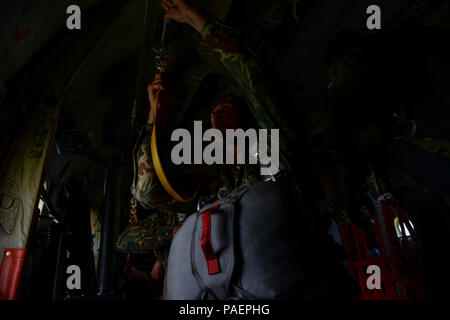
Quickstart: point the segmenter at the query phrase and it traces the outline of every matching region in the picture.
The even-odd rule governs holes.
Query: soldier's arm
[[[293,133],[279,111],[273,90],[270,80],[264,73],[256,58],[240,39],[236,31],[207,16],[201,9],[196,6],[189,0],[164,0],[162,3],[163,8],[166,9],[166,19],[172,19],[179,22],[188,24],[198,31],[205,42],[212,48],[228,71],[233,76],[244,92],[249,101],[249,107],[262,129],[280,129],[280,164],[281,168],[289,168],[288,162],[285,158],[291,153],[287,147],[296,145],[296,140]]]
[[[163,103],[157,106],[157,100],[159,99],[164,102],[165,95],[161,95],[165,90],[163,78],[165,77],[159,73],[156,73],[152,83],[148,85],[147,89],[150,108],[149,114],[147,122],[145,135],[135,155],[134,168],[134,178],[132,188],[132,193],[140,204],[146,209],[155,208],[162,208],[172,201],[171,197],[166,193],[157,176],[152,163],[151,144],[151,137],[155,120],[155,111],[158,107],[158,115],[155,122],[163,126],[167,123],[168,111],[167,104]]]
[[[211,18],[204,26],[200,33],[203,39],[214,51],[220,60],[242,88],[251,104],[251,110],[262,128],[277,128],[284,129],[288,127],[281,115],[274,97],[273,86],[270,79],[266,76],[256,58],[239,38],[238,33],[234,30]]]
[[[147,126],[147,131],[143,140],[142,141],[136,154],[136,158],[134,166],[134,179],[131,191],[139,203],[146,209],[164,207],[167,203],[171,203],[171,198],[164,190],[154,170],[152,160],[150,144],[153,124]]]

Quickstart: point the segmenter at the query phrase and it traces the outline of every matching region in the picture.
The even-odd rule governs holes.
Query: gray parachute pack
[[[303,205],[301,198],[290,180],[283,179],[275,182],[264,182],[250,187],[246,185],[239,188],[226,198],[206,206],[193,215],[189,216],[175,236],[171,246],[165,280],[163,298],[169,300],[240,300],[299,299],[348,298],[354,295],[355,282],[340,262],[333,258],[323,246],[323,237],[315,231],[313,219]]]

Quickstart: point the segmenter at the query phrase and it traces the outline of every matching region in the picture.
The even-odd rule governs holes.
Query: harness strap
[[[212,247],[211,242],[211,214],[217,212],[220,206],[216,206],[204,211],[202,214],[202,227],[201,246],[207,263],[208,271],[208,275],[216,274],[220,272],[220,270],[217,256]]]
[[[214,293],[206,284],[202,279],[198,273],[195,263],[196,263],[195,258],[195,236],[197,232],[197,223],[199,215],[198,213],[197,213],[192,234],[190,246],[191,267],[191,271],[195,278],[199,286],[202,290],[202,292],[198,298],[198,299],[203,300],[207,299],[209,293],[211,297],[213,298],[211,299],[219,300],[217,296]]]

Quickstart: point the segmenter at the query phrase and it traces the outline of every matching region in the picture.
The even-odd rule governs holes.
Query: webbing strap
[[[217,256],[214,251],[211,244],[211,214],[216,213],[220,206],[216,206],[204,211],[202,214],[202,227],[201,246],[207,263],[208,271],[208,275],[216,274],[220,272],[220,270]]]

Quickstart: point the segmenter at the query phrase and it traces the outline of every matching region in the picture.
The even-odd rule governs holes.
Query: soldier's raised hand
[[[201,31],[208,20],[208,16],[197,6],[193,2],[189,0],[163,0],[161,6],[166,10],[165,19],[173,20],[177,22],[189,24],[190,25],[199,32]]]

